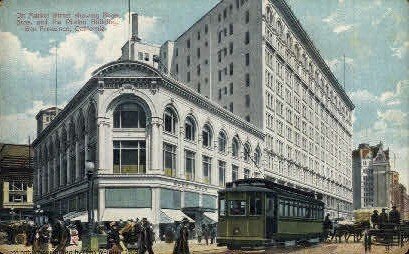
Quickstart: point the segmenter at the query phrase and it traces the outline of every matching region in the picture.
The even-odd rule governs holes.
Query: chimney
[[[132,16],[132,35],[131,39],[136,41],[140,41],[141,40],[138,36],[138,15],[137,13],[133,13]]]

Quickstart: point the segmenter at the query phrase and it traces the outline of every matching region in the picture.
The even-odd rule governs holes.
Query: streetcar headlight
[[[233,229],[233,234],[236,235],[240,233],[239,227],[238,229],[237,227]]]

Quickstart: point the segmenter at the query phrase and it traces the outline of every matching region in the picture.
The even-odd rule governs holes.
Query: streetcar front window
[[[262,194],[260,193],[254,193],[250,195],[250,200],[249,215],[261,215],[262,213]]]
[[[246,202],[243,200],[233,200],[229,201],[229,215],[234,216],[241,216],[246,215]]]

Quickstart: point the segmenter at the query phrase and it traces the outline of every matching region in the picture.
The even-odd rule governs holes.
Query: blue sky
[[[120,56],[120,49],[127,37],[127,0],[111,1],[60,1],[44,0],[33,1],[5,0],[0,10],[0,141],[15,143],[27,142],[28,136],[35,137],[35,114],[41,109],[54,104],[54,61],[55,44],[58,49],[58,99],[60,107],[65,105],[89,77],[91,72],[99,66]],[[343,83],[343,54],[346,61],[346,77],[345,87],[356,107],[354,114],[354,146],[361,142],[377,143],[381,141],[395,153],[397,170],[401,172],[403,182],[409,181],[409,120],[409,2],[400,0],[287,0],[294,12],[320,52],[341,83]],[[216,4],[218,0],[175,0],[133,1],[131,11],[141,14],[141,36],[145,41],[160,44],[169,39],[173,40]],[[87,13],[98,13],[107,12],[119,14],[118,25],[107,25],[104,32],[25,32],[17,23],[17,13],[43,12],[51,14],[56,11],[74,14],[78,12]]]

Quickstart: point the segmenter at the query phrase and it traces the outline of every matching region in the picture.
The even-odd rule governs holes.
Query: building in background
[[[40,132],[47,127],[52,120],[56,117],[56,115],[62,110],[57,107],[51,107],[40,111],[36,116],[37,126],[37,134],[38,136]]]
[[[8,144],[0,143],[0,220],[15,219],[20,218],[33,217],[33,161],[34,151],[27,145]]]
[[[399,183],[399,173],[391,169],[390,157],[390,153],[389,149],[384,150],[382,142],[374,146],[367,144],[360,144],[357,149],[352,152],[353,168],[354,209],[377,207],[386,207],[390,208],[394,205],[404,208],[404,198],[402,193],[404,186]]]
[[[398,211],[401,213],[401,219],[406,221],[409,220],[409,195],[408,195],[406,187],[402,184],[400,183],[399,178],[399,174],[395,173],[393,176],[392,180],[392,184],[390,188],[391,192],[391,204],[396,206]]]

